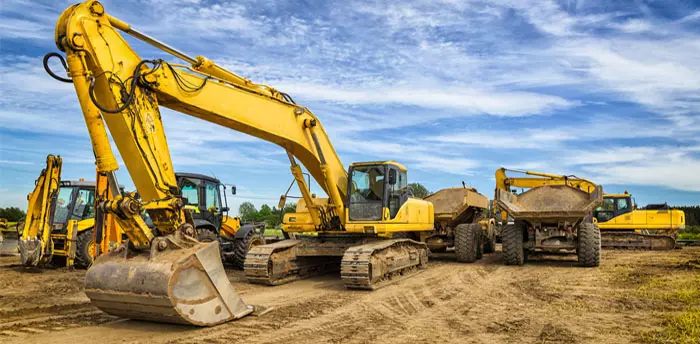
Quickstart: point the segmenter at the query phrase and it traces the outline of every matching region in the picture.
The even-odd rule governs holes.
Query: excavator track
[[[676,246],[676,241],[674,237],[666,234],[645,234],[634,232],[611,232],[605,231],[601,233],[601,247],[611,249],[626,249],[649,250],[673,250]]]
[[[425,244],[408,239],[400,239],[396,240],[381,240],[366,244],[352,247],[345,252],[341,264],[341,276],[347,289],[361,289],[372,290],[384,287],[423,269],[428,264],[428,249]]]
[[[285,240],[271,244],[256,246],[250,249],[246,257],[244,265],[244,270],[246,278],[250,283],[270,285],[279,285],[314,276],[320,275],[338,270],[339,262],[339,257],[325,256],[299,256],[298,249],[305,243],[301,240]]]

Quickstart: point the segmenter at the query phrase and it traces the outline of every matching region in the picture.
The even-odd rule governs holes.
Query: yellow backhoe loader
[[[245,260],[245,274],[251,282],[278,284],[339,268],[346,287],[370,289],[425,266],[429,257],[426,244],[408,239],[390,239],[393,232],[432,231],[434,224],[432,203],[408,197],[406,168],[394,161],[353,163],[347,171],[340,161],[319,120],[306,107],[296,104],[291,97],[268,86],[256,84],[224,69],[203,57],[193,58],[134,29],[126,23],[107,14],[99,1],[87,1],[67,8],[57,20],[55,39],[58,48],[66,54],[65,61],[59,53],[48,53],[44,59],[44,67],[53,78],[73,84],[80,103],[96,159],[97,170],[108,177],[112,199],[98,202],[96,206],[104,212],[113,214],[128,238],[128,243],[98,257],[86,274],[85,293],[97,307],[109,313],[130,318],[208,326],[239,318],[252,312],[252,307],[245,305],[225,276],[217,244],[198,242],[192,213],[187,210],[174,173],[159,108],[163,106],[277,144],[287,152],[293,174],[304,199],[297,203],[297,212],[284,215],[283,231],[317,234],[251,248]],[[161,60],[143,60],[131,48],[119,32],[126,33],[187,62],[183,65]],[[118,193],[115,172],[118,166],[107,135],[108,128],[141,199]],[[301,163],[329,197],[317,198],[312,195],[303,175]],[[66,68],[69,78],[57,75],[47,65],[51,57],[59,58]],[[141,214],[145,209],[155,227],[149,229]]]
[[[637,209],[631,195],[626,191],[622,194],[604,194],[603,199],[603,204],[595,210],[594,214],[601,231],[603,248],[616,248],[662,250],[669,250],[676,247],[676,234],[678,230],[685,228],[685,215],[683,211],[671,209],[667,204],[648,205],[644,210]]]
[[[4,218],[0,218],[0,256],[6,255],[13,256],[18,254],[18,236],[17,231],[15,226],[10,226],[8,220]]]
[[[95,219],[94,207],[95,195],[95,182],[77,181],[61,181],[62,160],[60,156],[47,155],[46,166],[36,181],[35,188],[28,196],[27,216],[16,223],[19,236],[19,251],[22,264],[28,266],[51,265],[61,267],[77,267],[86,268],[91,264],[96,253],[96,249],[93,230]]]
[[[586,267],[594,267],[599,265],[601,243],[600,232],[592,216],[592,211],[602,203],[602,187],[582,178],[527,171],[499,168],[495,174],[496,183],[495,198],[496,208],[501,211],[502,228],[503,261],[507,265],[521,265],[526,262],[529,254],[535,252],[543,252],[552,253],[569,252],[577,254],[579,265]],[[521,173],[530,177],[508,177],[505,172]],[[516,195],[512,188],[521,188],[529,190]],[[513,224],[509,223],[508,218],[515,220]]]

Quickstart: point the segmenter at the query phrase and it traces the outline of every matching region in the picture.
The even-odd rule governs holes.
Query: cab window
[[[93,218],[95,213],[94,206],[94,189],[80,189],[78,192],[71,219],[78,220]]]
[[[205,182],[206,196],[206,200],[205,204],[207,209],[213,209],[217,211],[221,208],[220,204],[219,189],[218,184],[210,182]]]
[[[351,170],[349,188],[350,192],[349,216],[351,220],[380,220],[382,215],[383,198],[384,190],[384,181],[385,173],[383,164],[376,166],[361,166],[355,167]]]
[[[182,197],[186,199],[187,205],[191,205],[198,206],[199,204],[199,188],[198,184],[186,178],[184,178],[181,185]]]
[[[618,198],[617,200],[616,198],[617,213],[620,214],[628,213],[628,212],[632,211],[630,201],[628,198]]]
[[[610,220],[614,217],[614,211],[615,203],[614,199],[605,198],[602,205],[595,210],[595,216],[599,222],[606,222]]]
[[[73,187],[61,187],[57,196],[55,209],[54,216],[54,223],[66,223],[69,218],[69,207],[71,202],[71,198],[73,191]]]

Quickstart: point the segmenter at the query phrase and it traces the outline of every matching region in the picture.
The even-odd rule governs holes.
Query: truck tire
[[[503,229],[502,235],[503,255],[503,260],[505,265],[523,265],[525,261],[525,256],[523,239],[523,232],[521,226],[511,225],[506,225]]]
[[[599,227],[592,223],[583,223],[579,225],[578,232],[578,248],[577,252],[579,265],[583,267],[596,267],[600,265],[600,260],[601,240]]]
[[[206,227],[199,227],[201,228],[197,228],[197,240],[201,242],[209,242],[218,241],[218,236],[214,230],[210,228]]]
[[[257,233],[253,230],[250,230],[243,238],[235,239],[233,243],[233,260],[232,264],[236,269],[243,270],[244,266],[245,259],[248,252],[251,247],[265,244],[265,239],[262,233]]]
[[[458,262],[474,263],[477,259],[478,251],[478,240],[476,234],[481,235],[481,226],[478,224],[460,224],[455,229],[455,248],[456,258]]]
[[[94,233],[94,229],[89,229],[78,233],[76,243],[76,255],[74,260],[74,264],[76,268],[86,269],[93,263],[93,259],[91,255],[91,250],[95,250]]]

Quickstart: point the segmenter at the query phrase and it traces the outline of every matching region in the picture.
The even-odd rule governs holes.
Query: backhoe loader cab
[[[228,216],[229,209],[226,197],[226,186],[217,179],[206,175],[191,173],[176,173],[177,182],[181,190],[185,208],[191,211],[197,233],[198,240],[202,242],[219,241],[223,262],[232,264],[236,268],[242,269],[246,254],[251,247],[265,244],[264,232],[265,228],[264,223],[258,224],[249,224],[241,225],[240,218],[233,218]]]

